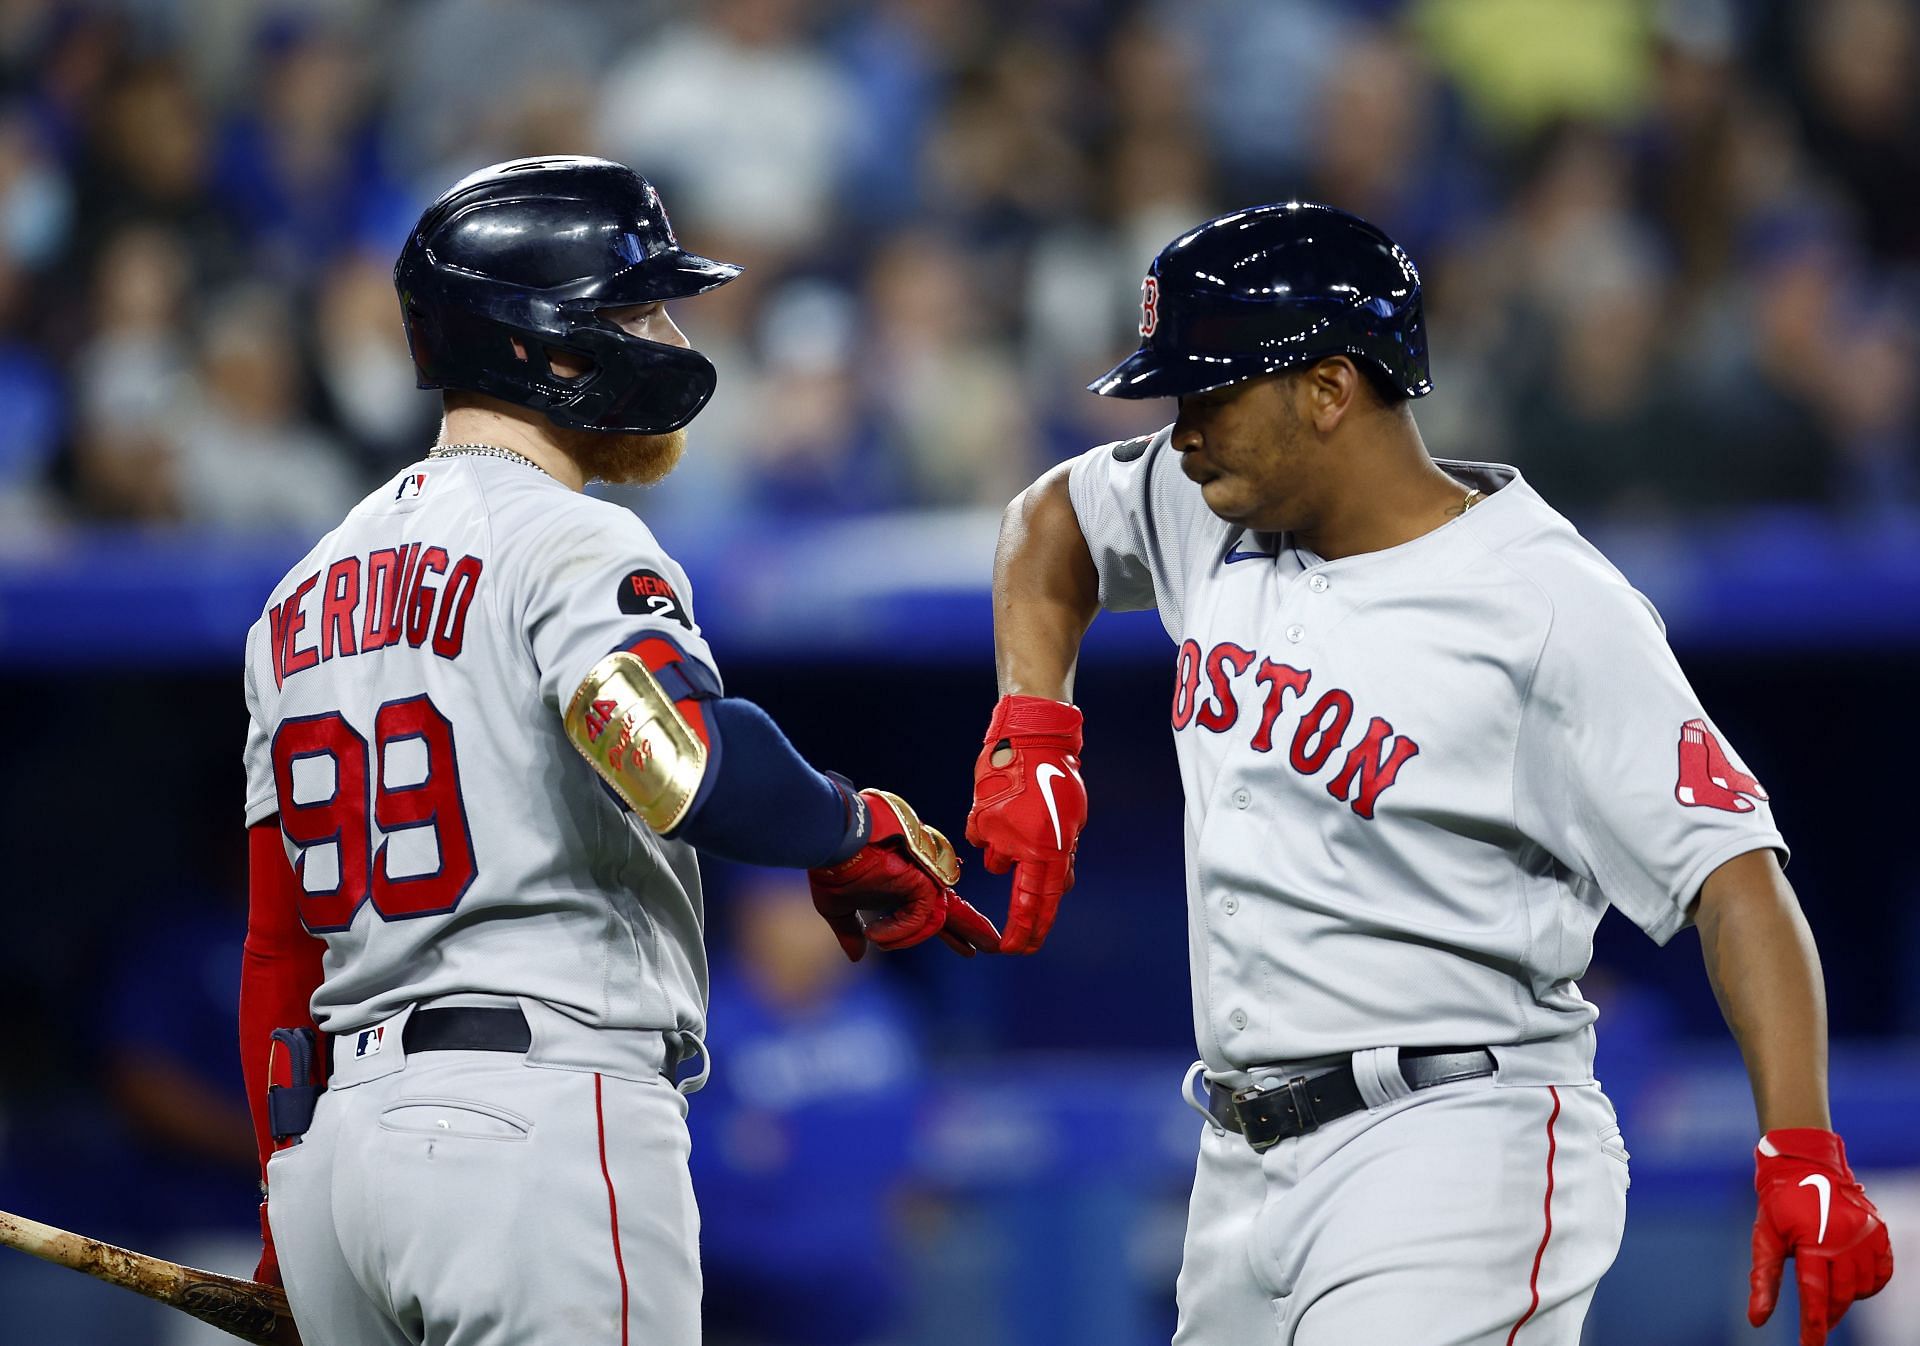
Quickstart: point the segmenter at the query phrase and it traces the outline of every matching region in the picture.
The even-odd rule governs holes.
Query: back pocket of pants
[[[1621,1128],[1616,1122],[1603,1128],[1597,1135],[1602,1153],[1619,1164],[1630,1172],[1630,1155],[1624,1144]]]
[[[455,1136],[472,1139],[518,1141],[528,1139],[533,1123],[515,1114],[489,1104],[463,1099],[411,1098],[396,1102],[382,1112],[379,1125],[388,1132],[429,1136]]]

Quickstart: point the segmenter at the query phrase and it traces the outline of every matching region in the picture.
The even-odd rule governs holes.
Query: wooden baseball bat
[[[77,1270],[166,1304],[258,1346],[303,1346],[283,1291],[275,1287],[189,1267],[119,1247],[0,1211],[0,1243],[55,1264]]]

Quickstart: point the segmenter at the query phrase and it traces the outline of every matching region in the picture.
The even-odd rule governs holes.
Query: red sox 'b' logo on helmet
[[[1138,333],[1144,338],[1150,338],[1157,328],[1159,318],[1158,309],[1158,284],[1157,277],[1149,275],[1143,279],[1142,286],[1141,319]]]

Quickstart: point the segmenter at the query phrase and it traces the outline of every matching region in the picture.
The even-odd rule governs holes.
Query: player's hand
[[[994,874],[1015,871],[1002,952],[1025,954],[1037,951],[1047,937],[1063,894],[1072,887],[1074,852],[1088,815],[1087,795],[1080,773],[1083,717],[1076,707],[1044,698],[1014,695],[1002,697],[995,707],[975,769],[974,795],[966,832],[967,840],[984,851],[984,866]]]
[[[846,861],[808,871],[814,905],[832,929],[850,960],[859,961],[870,943],[889,950],[911,946],[938,934],[954,950],[969,958],[981,950],[998,951],[1001,936],[990,920],[951,890],[961,871],[955,848],[940,831],[921,822],[902,798],[885,791],[868,789],[859,792],[871,812],[871,832],[867,844]]]
[[[253,1277],[257,1283],[284,1288],[282,1277],[268,1217],[268,1202],[263,1199],[258,1207],[262,1239],[262,1252]]]
[[[1854,1300],[1871,1296],[1888,1284],[1894,1265],[1887,1227],[1847,1165],[1842,1139],[1832,1132],[1811,1128],[1768,1131],[1756,1150],[1757,1217],[1752,1238],[1753,1260],[1748,1318],[1756,1328],[1768,1320],[1778,1299],[1785,1257],[1793,1257],[1799,1289],[1801,1346],[1820,1346]]]

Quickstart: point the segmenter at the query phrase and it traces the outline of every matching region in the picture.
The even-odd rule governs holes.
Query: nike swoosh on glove
[[[969,958],[981,950],[998,951],[1001,936],[992,922],[953,891],[961,866],[952,844],[939,830],[923,823],[903,798],[886,791],[870,789],[858,792],[872,815],[868,842],[848,860],[807,872],[815,907],[831,927],[850,961],[860,961],[870,943],[888,950],[909,947],[937,934],[954,950]]]
[[[1800,1346],[1820,1346],[1854,1300],[1870,1297],[1887,1285],[1894,1267],[1887,1227],[1849,1168],[1842,1139],[1830,1131],[1808,1128],[1768,1131],[1756,1149],[1757,1216],[1752,1237],[1753,1264],[1748,1318],[1756,1328],[1769,1319],[1778,1299],[1785,1258],[1794,1258],[1800,1297]]]
[[[1024,954],[1038,951],[1051,929],[1062,895],[1072,887],[1074,852],[1088,816],[1088,799],[1080,771],[1082,716],[1078,708],[1042,697],[1003,696],[994,709],[975,768],[974,796],[966,833],[969,842],[983,850],[985,869],[996,874],[1015,871],[1002,952]]]

